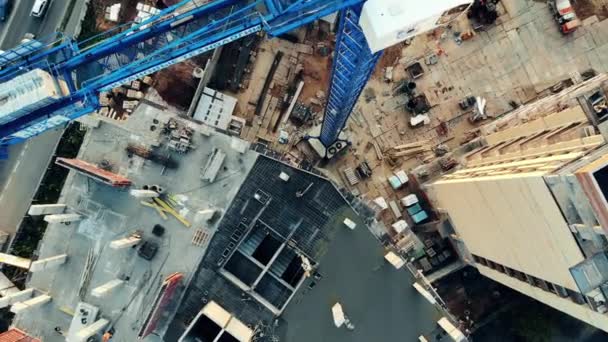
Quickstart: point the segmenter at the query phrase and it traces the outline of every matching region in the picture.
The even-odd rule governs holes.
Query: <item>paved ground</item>
[[[52,130],[23,144],[11,146],[9,160],[0,161],[0,220],[2,224],[0,229],[10,234],[14,234],[27,210],[40,181],[54,152],[63,130]],[[30,32],[40,37],[51,34],[61,25],[68,8],[70,0],[62,0],[54,1],[48,9],[45,17],[40,20],[30,16],[30,10],[35,0],[16,0],[9,16],[6,22],[0,24],[0,47],[5,50],[15,46],[19,43],[25,33]],[[85,4],[85,0],[76,0],[75,6],[65,32],[69,34],[74,34],[77,24],[78,15]]]
[[[471,113],[459,108],[458,103],[467,96],[483,96],[487,101],[487,112],[492,115],[499,115],[511,109],[510,101],[522,104],[532,100],[560,81],[568,79],[580,79],[580,73],[592,68],[599,72],[608,72],[608,20],[598,21],[591,17],[573,34],[565,36],[561,34],[545,2],[526,0],[502,0],[499,6],[501,14],[497,22],[486,30],[459,45],[453,40],[456,34],[470,30],[471,26],[465,16],[443,35],[432,36],[424,34],[417,37],[410,46],[397,47],[386,50],[382,66],[394,66],[394,83],[384,83],[382,68],[377,71],[367,87],[373,89],[376,97],[367,103],[363,96],[348,124],[353,144],[358,151],[345,158],[339,159],[327,167],[335,174],[340,175],[342,170],[348,167],[354,168],[363,160],[368,160],[375,176],[356,185],[357,190],[370,198],[382,196],[388,201],[397,198],[385,179],[397,170],[377,158],[372,144],[376,144],[384,151],[394,146],[428,139],[431,147],[443,142],[453,149],[459,146],[465,132],[476,128],[466,120]],[[396,82],[406,78],[405,67],[418,61],[426,71],[423,77],[416,79],[417,91],[424,92],[433,106],[430,111],[431,125],[419,128],[410,128],[408,122],[411,115],[405,111],[403,103],[390,92]],[[401,158],[401,168],[407,171],[421,164],[418,158]],[[440,51],[444,51],[435,65],[427,66],[424,58]],[[448,135],[439,137],[435,128],[443,121],[449,128]]]
[[[429,68],[430,78],[433,83],[440,82],[443,88],[453,86],[453,90],[439,94],[439,101],[459,101],[461,97],[469,94],[486,96],[496,114],[510,109],[508,102],[513,100],[519,103],[525,102],[559,81],[569,78],[577,78],[579,73],[592,68],[599,72],[608,72],[608,21],[597,22],[592,19],[586,20],[581,28],[572,34],[565,36],[560,33],[545,3],[528,0],[504,0],[503,4],[505,11],[495,26],[458,46],[449,38],[440,43],[449,56],[440,59],[438,66]],[[449,113],[437,113],[444,116]],[[427,42],[426,50],[430,47]]]

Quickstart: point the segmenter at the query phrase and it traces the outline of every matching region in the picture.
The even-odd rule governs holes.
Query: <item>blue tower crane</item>
[[[381,49],[447,22],[446,15],[451,19],[465,10],[472,0],[444,0],[436,4],[423,4],[415,0],[219,0],[211,1],[185,0],[140,23],[123,25],[80,43],[59,33],[41,40],[31,40],[0,55],[0,145],[7,145],[17,143],[99,109],[99,95],[116,87],[262,30],[271,36],[278,36],[338,11],[340,17],[327,106],[318,140],[327,149],[336,143],[356,102],[381,55]],[[55,92],[36,101],[29,99],[25,102],[22,95],[46,82],[55,86]]]

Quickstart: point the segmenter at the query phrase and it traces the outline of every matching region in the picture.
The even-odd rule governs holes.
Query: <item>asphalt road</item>
[[[0,24],[0,47],[3,51],[14,47],[20,43],[26,33],[32,33],[41,38],[48,36],[55,32],[63,20],[71,0],[56,0],[52,1],[47,9],[44,17],[40,18],[32,17],[30,13],[35,0],[12,0],[13,3],[9,18],[4,22]]]
[[[38,187],[40,181],[46,170],[55,150],[63,131],[63,129],[49,131],[22,144],[11,146],[9,150],[9,160],[0,161],[0,229],[10,234],[14,235],[29,207]],[[33,33],[38,37],[44,37],[50,35],[57,30],[61,24],[69,6],[70,0],[54,0],[47,9],[45,16],[41,18],[36,18],[29,15],[35,0],[13,0],[13,5],[9,18],[4,22],[0,24],[0,48],[4,51],[17,46],[26,33]],[[78,0],[72,14],[75,19],[85,2],[84,0]],[[75,25],[68,25],[65,33],[69,35],[73,34]]]
[[[11,146],[9,160],[3,162],[7,167],[3,167],[1,176],[0,205],[0,229],[12,235],[15,233],[23,218],[27,212],[41,180],[54,153],[56,147],[63,132],[63,129],[48,131],[20,145]]]

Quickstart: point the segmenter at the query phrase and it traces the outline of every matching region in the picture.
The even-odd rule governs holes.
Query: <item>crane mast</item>
[[[469,0],[447,0],[429,7],[414,0],[287,0],[217,0],[213,1],[185,0],[138,24],[120,26],[82,42],[77,42],[59,33],[41,40],[32,40],[0,55],[0,145],[7,145],[17,143],[99,109],[99,97],[101,93],[252,34],[262,31],[271,36],[278,36],[338,11],[340,17],[327,104],[317,143],[330,156],[341,146],[340,135],[357,100],[375,67],[383,48],[427,30],[429,25],[438,26],[437,18],[458,6],[461,12],[473,1]],[[393,17],[391,26],[375,18],[386,13]],[[413,12],[403,11],[409,7]]]
[[[321,145],[313,143],[312,145],[318,153],[330,158],[346,146],[347,142],[340,139],[340,135],[358,99],[381,56],[382,51],[374,53],[370,50],[359,22],[362,5],[357,5],[341,11],[337,38],[328,97],[324,118],[318,138]]]

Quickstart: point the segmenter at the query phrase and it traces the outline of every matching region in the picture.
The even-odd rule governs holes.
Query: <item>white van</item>
[[[43,17],[47,7],[50,0],[36,0],[32,8],[31,12],[31,16],[38,17]]]

